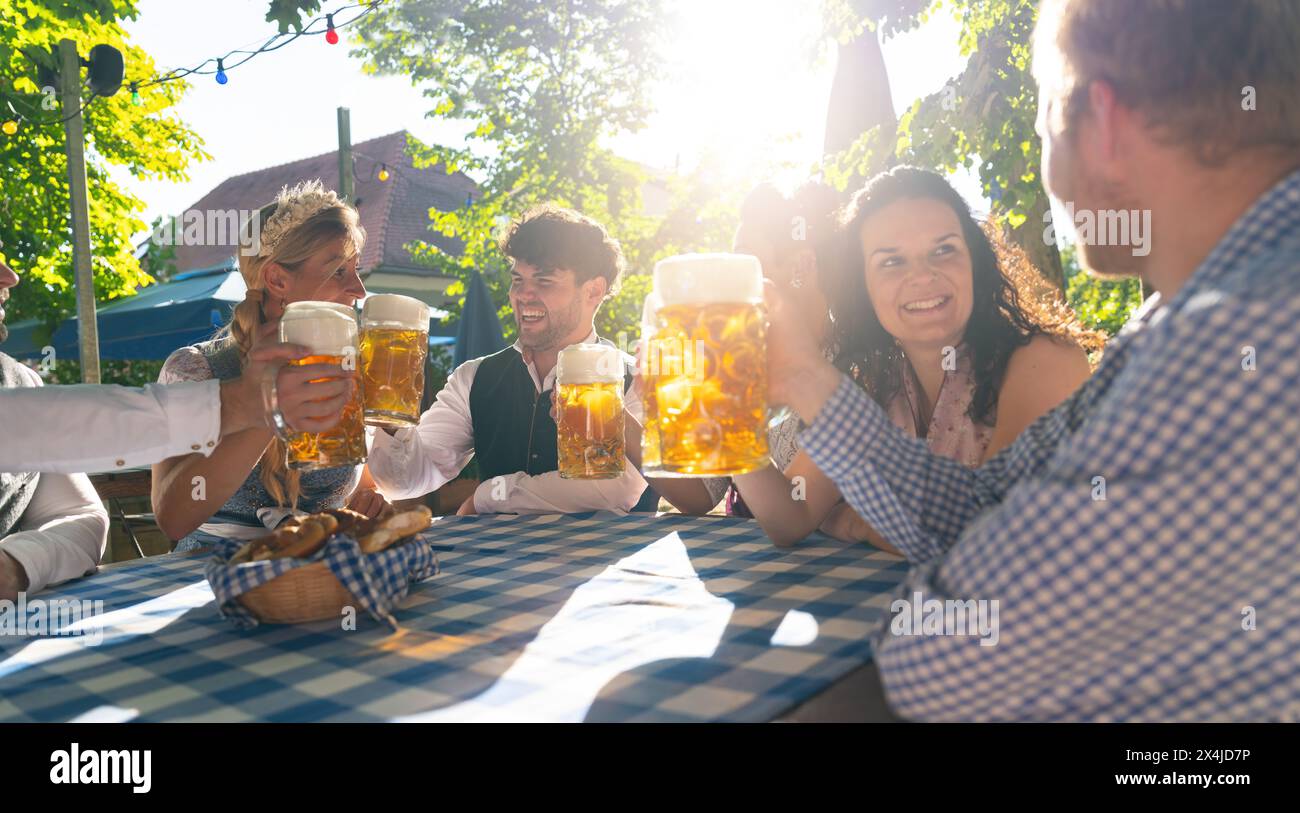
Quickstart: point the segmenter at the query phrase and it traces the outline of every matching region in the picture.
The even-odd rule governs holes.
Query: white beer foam
[[[362,311],[362,323],[375,323],[379,322],[396,323],[408,329],[428,331],[429,325],[429,305],[412,297],[395,294],[372,294],[366,298]]]
[[[659,261],[654,268],[654,288],[663,305],[761,302],[763,298],[763,276],[760,261],[752,255],[715,253],[678,255]]]
[[[556,381],[560,384],[579,384],[623,381],[624,371],[622,354],[617,347],[601,344],[584,344],[573,344],[560,351],[557,361]]]
[[[280,322],[280,341],[307,346],[316,355],[336,356],[345,354],[345,348],[356,348],[358,329],[354,311],[351,307],[335,303],[315,301],[289,303]]]

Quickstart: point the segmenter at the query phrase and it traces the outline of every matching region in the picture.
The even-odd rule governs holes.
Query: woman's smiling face
[[[359,256],[346,238],[339,237],[324,245],[298,266],[292,274],[280,269],[273,272],[274,280],[268,277],[267,286],[274,296],[288,303],[307,300],[332,302],[352,306],[367,293],[359,274]]]
[[[973,309],[973,279],[971,257],[956,213],[947,204],[931,198],[897,200],[867,218],[858,232],[864,259],[865,284],[875,312],[883,328],[903,344],[934,346],[957,346],[961,341]]]

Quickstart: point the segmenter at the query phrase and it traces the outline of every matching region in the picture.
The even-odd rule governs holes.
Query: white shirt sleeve
[[[220,401],[218,380],[163,385],[151,384],[139,389],[113,385],[85,385],[35,386],[0,390],[0,426],[4,426],[4,442],[0,444],[0,471],[74,472],[101,471],[148,465],[174,456],[195,453],[210,454],[220,440]]]
[[[18,531],[0,540],[0,549],[9,554],[22,565],[30,582],[27,592],[33,593],[51,584],[82,576],[94,570],[100,561],[107,540],[109,517],[88,478],[83,474],[41,474],[36,490],[21,519]]]
[[[384,496],[391,500],[410,499],[430,493],[459,474],[473,455],[474,443],[469,401],[469,394],[480,360],[475,359],[464,363],[453,372],[429,409],[425,411],[416,427],[399,430],[392,436],[383,431],[377,431],[367,462],[372,476]]]
[[[535,513],[568,513],[596,510],[627,512],[636,505],[647,484],[638,470],[626,460],[623,474],[618,478],[603,480],[564,479],[555,471],[533,476],[518,472],[497,477],[480,483],[474,494],[475,509],[479,514],[496,513],[530,514]]]

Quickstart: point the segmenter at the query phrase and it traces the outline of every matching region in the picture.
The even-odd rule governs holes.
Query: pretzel
[[[413,509],[396,514],[390,507],[374,519],[347,508],[329,509],[322,513],[287,519],[272,533],[247,542],[227,563],[232,564],[290,557],[305,558],[319,551],[334,533],[346,533],[356,538],[363,552],[368,554],[380,552],[428,527],[432,521],[431,511],[426,506],[418,506]]]
[[[338,522],[336,533],[345,533],[351,535],[356,535],[356,529],[371,521],[362,513],[346,508],[326,509],[323,513],[333,516]]]
[[[249,541],[229,560],[229,564],[289,557],[307,557],[318,551],[338,528],[338,519],[328,514],[315,514],[304,518],[296,525],[289,525],[278,528],[268,535]]]
[[[358,541],[363,552],[369,554],[376,553],[386,549],[401,539],[409,537],[429,527],[432,522],[432,514],[429,508],[421,505],[410,510],[394,514],[378,521],[373,530],[363,534],[358,533]]]

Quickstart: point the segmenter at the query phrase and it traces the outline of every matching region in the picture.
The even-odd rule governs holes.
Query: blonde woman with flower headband
[[[239,251],[239,268],[248,289],[245,298],[235,309],[231,321],[213,341],[178,349],[166,361],[159,376],[160,383],[238,377],[254,344],[275,332],[287,304],[301,300],[327,301],[352,306],[367,293],[358,273],[358,260],[365,236],[355,211],[317,181],[282,190],[276,201],[266,206],[241,231],[241,241],[256,248],[256,253]],[[153,466],[153,506],[159,526],[181,552],[210,544],[216,538],[251,538],[264,534],[296,509],[311,512],[346,504],[371,516],[385,505],[364,468],[349,466],[302,473],[287,468],[284,443],[268,429],[253,429],[225,438],[209,457],[195,454],[169,459]]]

